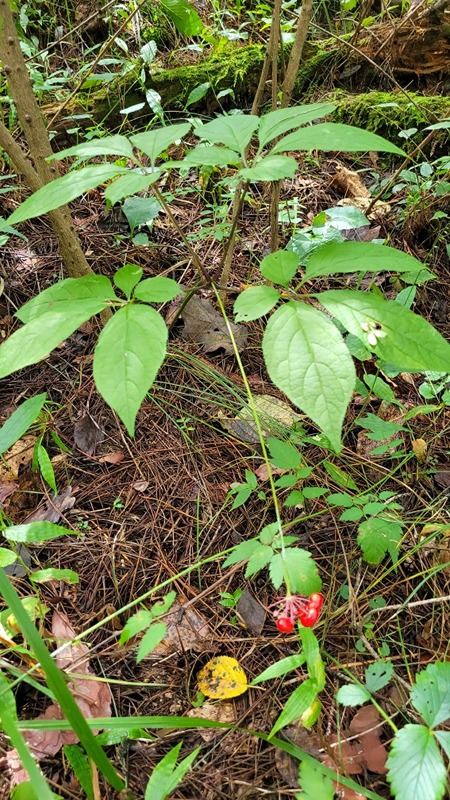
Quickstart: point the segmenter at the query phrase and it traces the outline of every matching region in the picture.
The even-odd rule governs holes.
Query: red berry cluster
[[[319,593],[313,593],[307,598],[302,599],[301,604],[298,598],[289,598],[286,603],[286,610],[288,613],[293,611],[300,624],[305,627],[313,627],[317,621],[324,601],[323,596]],[[276,626],[279,631],[283,633],[291,633],[294,629],[294,622],[293,613],[288,616],[282,614],[276,618]]]

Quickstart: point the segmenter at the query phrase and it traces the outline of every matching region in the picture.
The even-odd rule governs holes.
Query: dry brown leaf
[[[213,352],[221,348],[228,354],[234,354],[233,346],[226,323],[221,314],[217,311],[209,300],[194,295],[185,306],[180,316],[185,324],[180,336],[186,340],[190,340],[202,345],[205,352]],[[247,330],[241,325],[237,325],[228,321],[239,351],[244,350],[247,340]]]
[[[149,658],[159,655],[165,655],[178,652],[184,652],[192,650],[199,651],[206,649],[212,637],[212,631],[206,619],[192,608],[186,608],[177,600],[172,605],[170,611],[164,618],[167,630],[166,635],[160,644],[149,653]]]
[[[253,595],[247,587],[245,587],[236,605],[236,610],[246,627],[252,635],[258,636],[262,631],[266,617],[266,612],[264,608],[260,603]]]
[[[0,504],[3,505],[10,495],[11,495],[19,488],[19,484],[12,480],[8,480],[0,483]]]
[[[353,735],[357,735],[362,747],[362,755],[367,769],[377,774],[386,774],[386,769],[387,751],[380,739],[381,730],[379,713],[373,705],[364,705],[357,711],[350,724],[350,731]]]
[[[54,523],[58,522],[62,514],[73,507],[75,503],[75,498],[71,486],[68,486],[62,493],[58,494],[52,499],[41,504],[31,514],[27,516],[24,522],[27,523],[38,521],[48,521]]]
[[[31,462],[36,441],[36,436],[25,436],[20,439],[9,449],[7,453],[0,462],[0,480],[5,482],[17,478],[21,467],[25,466]]]
[[[189,710],[185,716],[215,721],[232,725],[236,722],[236,713],[234,704],[229,702],[213,703],[207,701],[199,708],[194,708]],[[198,731],[205,742],[212,742],[222,730],[213,728],[207,729],[205,728]]]
[[[68,686],[85,718],[107,717],[111,716],[111,693],[107,683],[92,679],[93,674],[89,668],[89,647],[79,643],[67,646],[56,658],[57,665],[68,674],[76,673],[69,682]],[[32,730],[23,732],[24,737],[33,755],[38,761],[46,757],[55,755],[65,744],[75,744],[79,738],[71,731]],[[58,646],[74,640],[75,634],[65,616],[55,610],[52,620],[52,632]],[[13,786],[30,779],[21,766],[16,750],[11,750],[6,755],[4,762],[10,771]],[[34,719],[63,719],[64,716],[58,704],[50,703],[45,712]]]
[[[98,459],[98,463],[107,463],[116,464],[121,462],[126,455],[122,452],[111,452],[113,453],[108,453]]]
[[[269,473],[268,468],[266,463],[263,463],[256,471],[255,469],[255,474],[261,482],[266,482],[269,478]],[[281,475],[285,474],[288,470],[272,466],[271,471],[272,475]]]
[[[74,442],[77,448],[87,455],[92,455],[95,451],[96,445],[105,440],[105,434],[104,432],[89,413],[86,413],[74,423]]]
[[[140,480],[133,483],[132,486],[133,489],[138,492],[143,492],[147,489],[149,485],[149,481],[145,480]]]
[[[332,746],[329,752],[321,757],[321,761],[327,766],[348,775],[354,775],[361,774],[363,770],[363,765],[362,748],[355,743],[347,741],[348,735],[347,731],[342,730],[339,737],[335,734],[331,734],[328,740]]]

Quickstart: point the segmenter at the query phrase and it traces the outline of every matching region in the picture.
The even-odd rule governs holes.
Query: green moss
[[[450,114],[450,96],[426,96],[414,93],[408,93],[408,97],[399,92],[381,92],[375,91],[353,95],[341,90],[336,90],[328,95],[326,99],[336,103],[337,108],[333,115],[333,121],[358,126],[392,139],[397,140],[399,131],[416,128],[420,131],[425,126]]]

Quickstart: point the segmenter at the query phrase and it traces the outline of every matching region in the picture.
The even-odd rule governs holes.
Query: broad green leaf
[[[306,124],[331,113],[335,110],[336,106],[329,103],[317,103],[313,104],[292,107],[284,109],[277,109],[265,115],[260,118],[259,130],[258,135],[261,149],[267,145],[273,139],[282,135],[288,131]]]
[[[3,568],[12,564],[17,561],[17,553],[14,552],[6,548],[0,547],[0,568]]]
[[[129,171],[129,173],[118,178],[108,185],[104,192],[105,198],[112,206],[126,197],[135,195],[144,190],[150,185],[156,182],[162,176],[162,169],[155,169],[154,171],[144,174],[140,171]]]
[[[131,137],[131,143],[150,157],[151,165],[154,168],[157,157],[178,140],[183,138],[187,134],[191,127],[191,123],[181,123],[160,128],[152,129],[144,133],[137,134]]]
[[[150,388],[165,357],[168,334],[163,318],[155,309],[147,306],[130,304],[119,310],[108,322],[100,334],[94,355],[93,375],[97,388],[104,399],[117,413],[132,437],[134,435],[135,419],[140,406]]]
[[[169,611],[173,604],[176,598],[177,594],[175,591],[171,591],[161,600],[153,604],[151,608],[151,613],[153,617],[161,616]]]
[[[349,152],[362,152],[377,151],[394,153],[403,156],[407,155],[403,150],[380,136],[363,129],[338,123],[321,123],[298,130],[289,134],[276,144],[271,153],[280,153],[288,151],[305,150],[315,150]]]
[[[239,114],[228,116],[223,114],[205,125],[194,128],[194,134],[199,138],[204,139],[214,144],[220,143],[243,155],[245,150],[251,139],[259,123],[258,117],[251,115]]]
[[[385,687],[391,680],[394,672],[394,668],[392,662],[378,661],[368,666],[365,672],[365,684],[369,692],[374,693]]]
[[[115,284],[125,295],[129,299],[135,286],[138,284],[142,277],[143,273],[143,269],[137,265],[131,264],[126,264],[117,270],[113,278]]]
[[[447,770],[432,732],[426,727],[421,725],[407,724],[397,732],[393,741],[387,763],[388,772],[387,777],[396,800],[439,800],[444,797],[447,774]]]
[[[357,491],[358,487],[350,475],[341,468],[325,459],[322,464],[326,471],[333,481],[335,481],[338,485]]]
[[[139,664],[148,654],[152,652],[163,639],[165,637],[167,628],[163,622],[154,622],[146,632],[142,638],[139,645],[136,660]]]
[[[287,442],[285,442],[274,437],[269,437],[266,442],[269,449],[271,462],[278,468],[288,470],[297,468],[300,464],[302,459],[300,452],[295,446]]]
[[[255,320],[267,314],[276,304],[280,298],[278,290],[273,287],[267,286],[252,286],[239,294],[234,305],[234,312],[236,322]]]
[[[318,692],[322,691],[326,683],[324,665],[320,653],[318,640],[312,630],[309,628],[300,627],[300,637],[302,644],[303,653],[305,654],[309,677],[315,680]]]
[[[30,580],[36,583],[44,583],[54,581],[61,581],[73,585],[79,583],[79,576],[75,571],[68,569],[64,569],[46,568],[48,569],[37,570],[30,575]]]
[[[11,335],[0,347],[0,379],[24,367],[38,362],[46,356],[63,341],[69,337],[78,327],[92,316],[101,311],[105,304],[101,301],[95,300],[86,300],[72,311],[50,311],[45,314],[45,324],[41,317],[36,318]]]
[[[151,197],[133,196],[126,198],[122,206],[122,210],[128,221],[132,236],[136,228],[142,225],[146,225],[154,220],[161,211],[161,205],[155,198]]]
[[[128,158],[133,158],[133,150],[130,142],[125,136],[119,135],[113,135],[91,140],[65,149],[54,154],[47,159],[49,161],[56,159],[61,160],[69,156],[94,157],[105,155],[111,155],[124,156]]]
[[[323,246],[308,258],[305,276],[307,280],[320,275],[327,275],[368,272],[392,272],[401,273],[416,270],[420,270],[424,267],[419,261],[409,254],[391,247],[371,242],[343,241],[344,242],[327,244]]]
[[[154,769],[147,785],[144,800],[164,800],[170,795],[183,779],[200,751],[201,748],[197,748],[184,759],[176,766],[181,746],[181,742],[170,751],[161,760]]]
[[[309,678],[294,690],[288,699],[280,715],[276,721],[269,735],[269,738],[273,737],[278,731],[292,722],[299,719],[309,708],[315,699],[317,694],[317,685],[315,681]]]
[[[110,164],[94,164],[70,172],[43,186],[23,202],[19,208],[6,220],[8,224],[15,225],[28,219],[43,215],[68,203],[90,190],[121,174],[127,173],[127,169]]]
[[[273,557],[270,567],[270,571],[272,582],[277,590],[282,583],[278,579],[281,573],[283,581],[286,577],[289,582],[289,587],[293,594],[300,594],[308,596],[314,592],[320,591],[322,584],[318,571],[317,566],[309,552],[302,549],[294,548],[286,548],[284,553],[278,553]]]
[[[326,800],[333,800],[334,796],[334,786],[333,782],[329,777],[322,774],[322,772],[309,761],[304,761],[300,763],[299,776],[300,792],[296,794],[296,800]]]
[[[262,275],[268,280],[286,287],[295,275],[298,269],[300,260],[299,256],[292,251],[282,250],[278,250],[264,257],[261,261],[260,268]]]
[[[161,6],[165,13],[175,26],[178,32],[184,36],[191,37],[200,34],[203,28],[203,23],[197,11],[185,0],[160,0]]]
[[[125,644],[128,640],[149,627],[153,620],[153,614],[147,609],[141,609],[131,616],[127,621],[121,633],[119,641],[119,645]]]
[[[400,523],[381,517],[372,517],[360,523],[358,530],[358,535],[357,540],[363,552],[364,559],[367,563],[375,565],[379,564],[388,552],[394,564],[398,559],[398,552],[399,546],[402,536],[402,527]]]
[[[265,681],[274,679],[278,677],[281,677],[290,672],[302,666],[305,662],[305,657],[303,653],[296,655],[288,656],[278,661],[271,665],[250,682],[250,686],[257,685]]]
[[[205,144],[199,144],[192,150],[188,152],[182,164],[201,166],[221,166],[229,164],[236,164],[240,163],[240,156],[233,150],[227,147]]]
[[[8,418],[0,429],[0,454],[2,454],[18,441],[34,422],[38,416],[45,402],[47,395],[45,392],[25,400]]]
[[[134,293],[135,297],[147,303],[162,302],[167,302],[182,294],[182,290],[177,282],[173,279],[161,276],[141,280]]]
[[[245,573],[245,578],[251,577],[266,567],[270,562],[273,556],[273,550],[271,546],[261,544],[253,553],[248,561]]]
[[[157,53],[157,45],[154,40],[150,40],[144,44],[140,49],[140,55],[144,63],[151,63],[154,59]]]
[[[9,541],[17,543],[40,543],[51,540],[64,535],[79,535],[79,532],[66,528],[45,520],[40,520],[34,522],[7,527],[3,532],[3,536]]]
[[[243,180],[252,182],[263,181],[272,181],[281,180],[294,177],[298,167],[296,160],[290,156],[274,155],[270,154],[256,162],[252,167],[240,169],[239,174]]]
[[[63,749],[64,755],[72,769],[76,778],[79,783],[81,788],[89,800],[95,800],[93,787],[91,766],[88,758],[82,749],[79,745],[74,744],[72,745],[65,745]]]
[[[189,106],[198,102],[206,95],[211,87],[210,81],[207,81],[195,87],[189,94],[187,99],[185,103],[185,108],[188,108]]]
[[[263,339],[263,353],[269,376],[276,386],[284,392],[290,400],[309,416],[328,438],[332,447],[337,451],[341,449],[341,432],[343,420],[355,386],[355,368],[341,335],[331,321],[319,311],[303,303],[289,302],[277,310],[270,318]]]
[[[37,460],[42,477],[54,492],[56,495],[57,491],[55,476],[52,464],[48,452],[42,444],[39,444],[37,448]]]
[[[433,370],[450,372],[450,344],[423,318],[393,301],[387,301],[372,293],[347,290],[331,290],[315,295],[320,303],[352,333],[363,341],[366,346],[384,360],[399,366],[405,371],[422,371]],[[368,341],[369,334],[363,329],[363,325],[374,325],[386,334],[383,338],[377,338],[375,346]]]
[[[392,388],[381,378],[377,375],[371,374],[364,374],[364,382],[375,396],[389,404],[395,402],[395,394]]]
[[[337,701],[343,705],[352,707],[364,704],[369,700],[371,696],[369,692],[365,687],[355,684],[348,684],[339,688],[336,694]]]
[[[67,278],[47,288],[20,308],[15,315],[24,323],[29,323],[34,319],[50,311],[69,313],[78,307],[82,308],[85,301],[97,301],[98,313],[105,307],[107,300],[116,298],[110,281],[106,276],[98,275],[87,275],[79,278]]]
[[[436,730],[434,733],[436,738],[444,751],[447,757],[450,758],[450,731]]]
[[[411,701],[414,707],[431,728],[447,721],[450,717],[450,662],[438,663],[431,664],[417,675],[416,682],[411,692]]]
[[[250,539],[239,543],[230,555],[226,559],[223,564],[224,568],[240,562],[247,561],[260,546],[260,541],[257,539]]]

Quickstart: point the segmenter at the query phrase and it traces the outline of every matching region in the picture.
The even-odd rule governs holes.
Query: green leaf
[[[33,522],[19,525],[9,526],[3,532],[3,536],[9,541],[20,543],[39,543],[51,540],[64,535],[79,535],[79,532],[66,528],[45,520],[41,520]]]
[[[387,763],[388,772],[387,777],[396,800],[411,800],[415,798],[422,800],[439,800],[444,797],[447,771],[435,739],[431,731],[423,725],[407,724],[397,732],[393,741]]]
[[[86,300],[72,312],[68,308],[67,312],[57,311],[46,312],[44,325],[42,318],[36,318],[11,335],[0,347],[0,379],[31,364],[37,363],[68,337],[84,322],[99,311],[104,305],[103,301]]]
[[[324,775],[309,761],[303,761],[300,765],[299,775],[300,793],[296,793],[296,800],[324,800],[333,800],[334,796],[334,786],[333,782],[329,777]]]
[[[298,668],[305,663],[305,655],[303,654],[288,656],[278,661],[271,665],[250,682],[250,686],[257,685],[268,680],[270,680],[281,677]]]
[[[200,751],[201,748],[197,748],[175,767],[181,747],[181,741],[157,764],[151,775],[146,788],[145,796],[145,800],[164,800],[170,795],[183,779]]]
[[[148,40],[140,49],[140,55],[144,63],[151,63],[154,59],[157,53],[157,43],[153,40]]]
[[[164,638],[167,630],[165,623],[161,622],[153,622],[144,635],[139,645],[136,661],[139,663],[150,653],[151,653]]]
[[[129,299],[135,286],[138,284],[142,277],[143,273],[143,269],[140,267],[133,264],[125,264],[124,266],[118,269],[114,275],[114,283],[125,295]]]
[[[178,140],[183,138],[189,131],[191,127],[191,123],[181,123],[160,128],[152,129],[144,133],[137,134],[131,137],[131,143],[150,157],[151,165],[154,168],[157,157]]]
[[[358,530],[358,535],[357,540],[363,552],[364,559],[367,563],[375,565],[379,564],[388,552],[394,565],[398,559],[399,544],[402,537],[402,527],[400,523],[381,517],[372,517],[360,523]]]
[[[450,731],[436,730],[434,733],[435,737],[439,742],[447,757],[450,758]]]
[[[151,608],[151,613],[152,617],[157,617],[167,613],[172,606],[176,598],[177,594],[175,591],[170,591],[162,600],[155,602]]]
[[[182,293],[182,290],[177,282],[173,279],[161,276],[141,280],[134,293],[135,297],[147,303],[158,303],[170,301]]]
[[[17,561],[17,553],[14,552],[6,548],[0,547],[0,568],[3,568],[12,564]]]
[[[222,115],[202,126],[198,126],[193,130],[196,136],[214,144],[220,143],[230,148],[243,156],[245,150],[258,126],[259,120],[255,115],[240,114],[230,116]]]
[[[153,621],[153,614],[147,609],[141,609],[131,616],[127,621],[121,633],[119,641],[119,645],[125,644],[128,640],[149,627]]]
[[[227,557],[222,566],[225,568],[244,561],[247,561],[260,546],[260,541],[257,539],[249,539],[238,544],[231,554]]]
[[[322,275],[329,275],[351,273],[374,272],[392,272],[399,273],[422,269],[423,265],[416,259],[407,253],[385,245],[375,244],[371,242],[344,241],[340,243],[327,244],[311,254],[307,262],[305,277],[309,279]]]
[[[45,392],[25,400],[6,420],[0,429],[0,455],[5,452],[23,436],[37,418],[45,402],[47,395]]]
[[[60,581],[65,582],[71,585],[75,585],[79,583],[79,577],[77,573],[69,569],[61,569],[49,568],[47,569],[37,570],[29,576],[32,581],[39,584],[54,581]]]
[[[282,581],[276,582],[275,584],[274,575],[277,579],[281,573],[282,579],[288,578],[290,589],[293,594],[300,594],[308,596],[312,593],[320,591],[322,584],[318,571],[317,566],[309,552],[302,549],[294,548],[286,548],[284,552],[277,553],[272,560],[270,570],[272,581],[276,589],[280,587]]]
[[[94,379],[98,390],[106,402],[115,410],[126,427],[130,435],[134,436],[135,419],[140,406],[153,383],[165,356],[168,333],[163,319],[155,309],[142,305],[127,305],[116,313],[108,322],[100,334],[94,355]]]
[[[411,701],[414,707],[431,728],[447,721],[450,717],[450,662],[440,663],[431,664],[417,675],[416,682],[411,692]]]
[[[260,144],[260,149],[264,148],[269,142],[285,133],[331,113],[335,110],[336,106],[329,103],[316,103],[312,104],[282,109],[278,109],[262,116],[260,120],[258,136]]]
[[[162,169],[155,169],[154,171],[144,174],[140,171],[129,171],[129,173],[120,177],[115,180],[105,189],[104,194],[105,199],[113,206],[124,198],[138,193],[144,190],[150,185],[156,182],[162,176]]]
[[[345,706],[353,707],[364,704],[369,700],[371,696],[369,692],[365,687],[355,684],[348,684],[339,688],[336,694],[336,698],[338,702]]]
[[[275,735],[281,728],[285,727],[295,720],[298,720],[309,708],[317,695],[317,683],[313,680],[309,678],[295,689],[288,699],[281,713],[269,734],[269,738]]]
[[[207,81],[195,87],[191,90],[185,103],[185,108],[188,108],[189,106],[198,102],[206,96],[211,87],[210,81]]]
[[[323,292],[316,296],[320,303],[352,333],[362,340],[374,352],[381,358],[400,367],[405,371],[422,371],[433,370],[450,372],[450,344],[426,320],[393,301],[387,301],[372,293],[347,290],[333,290]],[[376,345],[372,346],[367,340],[367,334],[363,330],[362,325],[378,325],[386,335],[378,339]]]
[[[407,155],[404,151],[384,138],[365,130],[352,126],[336,123],[320,123],[299,130],[287,135],[274,146],[272,153],[301,150],[314,150],[352,152],[362,152],[377,151],[394,153],[403,156]]]
[[[122,210],[129,224],[132,237],[136,227],[146,225],[157,217],[161,210],[161,205],[155,198],[151,197],[132,196],[127,198],[122,205]]]
[[[315,680],[317,687],[318,693],[325,687],[325,676],[324,665],[320,653],[319,643],[315,635],[311,629],[300,627],[300,636],[302,644],[302,648],[306,658],[309,677]]]
[[[366,374],[364,377],[364,382],[375,396],[387,403],[393,403],[395,400],[395,394],[391,387],[381,378],[379,376],[371,374]]]
[[[240,169],[239,174],[242,179],[250,182],[282,180],[286,178],[293,178],[298,168],[298,165],[295,159],[289,156],[275,155],[268,155],[255,163],[252,167]]]
[[[197,11],[185,0],[160,0],[164,12],[173,23],[179,33],[187,37],[191,37],[200,34],[203,28],[203,23]]]
[[[91,767],[88,758],[79,745],[65,745],[63,749],[64,755],[72,769],[83,791],[89,800],[94,800],[94,792],[93,788]]]
[[[264,257],[260,265],[261,273],[266,279],[283,286],[287,286],[298,270],[300,259],[298,255],[292,251],[278,250]]]
[[[274,384],[285,393],[290,400],[309,416],[328,438],[332,447],[337,451],[341,449],[341,432],[343,420],[355,386],[355,371],[353,362],[340,333],[330,320],[320,312],[303,303],[289,302],[277,310],[270,318],[263,339],[263,353],[269,375]]]
[[[270,562],[273,556],[273,549],[269,546],[261,544],[258,549],[256,549],[248,561],[245,573],[245,578],[249,578],[256,574],[267,566]]]
[[[269,437],[267,440],[267,445],[270,452],[270,460],[277,468],[291,470],[289,469],[294,469],[300,465],[301,461],[301,455],[297,448],[293,445],[273,437]]]
[[[192,150],[188,152],[182,164],[198,166],[223,166],[229,164],[238,164],[241,160],[239,155],[233,150],[229,148],[207,144],[199,144]]]
[[[365,671],[365,683],[369,692],[374,693],[385,687],[391,680],[394,672],[394,668],[392,662],[379,661],[369,665]]]
[[[88,275],[78,278],[68,278],[53,285],[44,290],[21,307],[15,314],[23,323],[27,323],[51,311],[69,313],[75,312],[78,308],[82,310],[87,301],[93,301],[93,306],[98,310],[91,313],[98,313],[106,306],[106,301],[115,298],[114,290],[110,281],[107,277],[100,275]]]
[[[39,189],[22,203],[19,207],[7,220],[8,224],[13,225],[44,214],[70,202],[90,190],[119,175],[127,172],[126,168],[119,167],[111,164],[97,164],[87,166],[78,170],[74,170],[50,182]]]
[[[278,290],[273,287],[267,286],[253,286],[240,293],[235,302],[234,307],[234,312],[236,316],[236,322],[255,320],[262,316],[266,315],[276,304],[280,298]]]
[[[336,465],[332,463],[327,460],[323,460],[322,465],[326,471],[333,481],[335,481],[338,485],[357,491],[357,486],[354,481],[349,474]]]
[[[56,159],[60,160],[70,156],[93,157],[104,155],[112,155],[123,156],[129,158],[133,158],[133,150],[130,142],[125,136],[119,135],[113,135],[91,140],[65,149],[54,154],[46,159],[49,161]]]
[[[39,444],[37,447],[37,458],[39,467],[42,477],[51,488],[56,495],[57,492],[56,481],[52,463],[47,451],[43,445]]]

